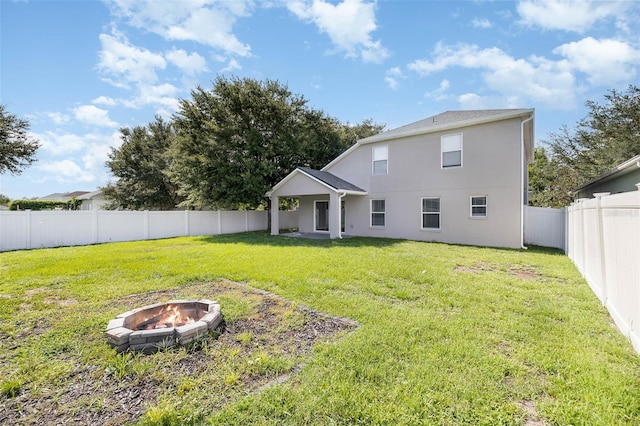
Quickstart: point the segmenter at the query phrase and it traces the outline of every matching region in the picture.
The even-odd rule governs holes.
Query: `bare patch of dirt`
[[[358,324],[348,319],[331,317],[275,295],[245,285],[223,280],[218,282],[194,284],[169,291],[159,291],[133,295],[105,302],[102,311],[118,306],[124,312],[130,309],[175,298],[203,298],[220,301],[223,315],[231,303],[247,304],[247,311],[230,320],[226,319],[218,333],[212,333],[204,340],[186,347],[170,348],[161,353],[146,355],[124,353],[110,358],[88,360],[82,356],[82,350],[58,355],[51,362],[72,363],[74,369],[68,376],[49,385],[21,384],[18,394],[13,398],[0,394],[0,424],[40,425],[85,424],[117,425],[135,422],[165,394],[180,389],[185,382],[201,382],[214,389],[206,398],[209,409],[219,408],[238,397],[285,381],[298,372],[311,355],[314,344],[336,340],[338,334],[354,330]],[[284,369],[264,370],[248,368],[258,354],[268,361],[283,360],[288,363]],[[108,344],[102,340],[103,328],[91,330],[93,345]],[[183,399],[186,403],[199,395],[185,390]],[[101,353],[95,348],[86,347],[87,353]],[[223,376],[232,374],[228,384],[224,382]],[[52,303],[62,302],[52,299]]]
[[[77,300],[72,298],[64,299],[50,298],[46,298],[45,297],[44,302],[50,304],[55,304],[61,306],[67,306],[72,305],[77,303]]]
[[[542,275],[537,271],[535,266],[523,265],[502,265],[485,262],[478,262],[472,265],[457,265],[453,270],[475,274],[481,274],[487,272],[496,272],[505,273],[522,280],[528,281],[541,279]]]
[[[531,400],[516,401],[516,405],[525,413],[525,419],[524,426],[546,426],[546,424],[539,416],[536,410],[535,405]]]

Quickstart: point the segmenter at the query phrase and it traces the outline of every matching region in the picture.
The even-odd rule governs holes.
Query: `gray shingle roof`
[[[406,135],[423,132],[435,131],[439,128],[457,124],[463,125],[470,124],[480,121],[487,121],[520,115],[530,114],[533,110],[531,109],[490,109],[488,110],[470,110],[448,111],[381,133],[361,140],[364,143],[379,140],[383,140]]]
[[[319,180],[333,188],[337,190],[341,190],[362,192],[366,192],[366,191],[326,171],[321,171],[306,167],[298,167],[302,172],[315,178]]]

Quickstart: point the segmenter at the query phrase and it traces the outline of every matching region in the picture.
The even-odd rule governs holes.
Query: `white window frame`
[[[437,196],[431,196],[427,197],[422,197],[420,200],[421,216],[420,229],[427,231],[437,231],[441,230],[442,226],[442,204],[441,197]],[[435,200],[437,199],[439,203],[438,208],[438,212],[424,212],[424,200]],[[438,215],[438,228],[430,227],[424,227],[424,215]]]
[[[463,165],[463,133],[457,133],[453,134],[441,135],[441,153],[440,157],[441,161],[441,168],[444,169],[461,168]],[[458,150],[460,153],[460,164],[445,166],[444,161],[444,154],[450,152],[457,152]],[[460,149],[453,149],[458,148]]]
[[[313,207],[313,228],[314,232],[321,233],[328,233],[330,232],[329,201],[330,200],[314,200]],[[316,228],[317,224],[317,214],[316,216],[317,208],[317,203],[327,203],[328,208],[327,209],[327,230],[320,230]]]
[[[470,198],[470,217],[473,218],[487,218],[488,216],[488,196],[486,195],[472,195]],[[474,208],[475,207],[484,207],[485,210],[484,215],[480,214],[474,214],[473,210]],[[484,198],[484,204],[482,204],[478,203],[474,204],[474,198]]]
[[[370,202],[370,227],[373,228],[385,228],[386,224],[386,200],[384,199],[371,199]],[[383,201],[384,203],[384,210],[382,211],[374,211],[373,209],[374,201]],[[383,220],[384,224],[382,225],[374,225],[373,222],[373,215],[375,214],[382,215]]]
[[[372,175],[376,175],[380,176],[388,174],[388,145],[381,145],[372,147]],[[384,173],[376,173],[375,163],[381,161],[385,161],[385,168]],[[376,153],[378,152],[382,153],[382,149],[384,149],[384,155],[381,155],[379,159]]]

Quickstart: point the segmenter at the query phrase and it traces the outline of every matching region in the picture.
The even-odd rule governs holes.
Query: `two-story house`
[[[495,110],[450,111],[376,135],[361,140],[320,170],[298,167],[268,192],[273,206],[277,206],[280,197],[299,198],[298,228],[301,233],[327,233],[332,238],[340,238],[345,235],[394,238],[462,244],[518,248],[523,247],[523,226],[528,184],[527,163],[533,160],[534,134],[534,109],[503,109]],[[278,210],[271,210],[271,234],[279,234]]]

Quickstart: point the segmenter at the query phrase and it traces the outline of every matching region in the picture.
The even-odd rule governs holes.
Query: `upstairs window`
[[[434,197],[430,197],[428,198],[422,198],[422,229],[436,230],[440,229],[440,198]]]
[[[371,200],[371,227],[384,227],[386,220],[386,211],[385,200]]]
[[[373,175],[387,175],[388,151],[388,146],[382,146],[374,147],[372,152],[373,162],[372,168],[373,172]]]
[[[471,217],[487,217],[487,196],[471,196]]]
[[[459,134],[445,135],[441,136],[441,154],[442,168],[458,167],[462,167],[462,133],[457,133]]]

